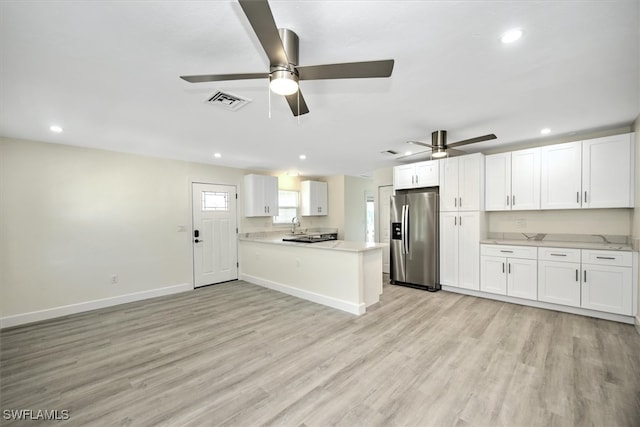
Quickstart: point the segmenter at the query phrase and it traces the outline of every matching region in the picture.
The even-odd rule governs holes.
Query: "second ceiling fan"
[[[393,71],[394,60],[384,60],[304,66],[298,66],[299,40],[297,34],[290,30],[285,28],[278,29],[275,22],[267,0],[238,0],[269,60],[270,66],[269,72],[259,73],[224,74],[179,76],[190,83],[250,79],[269,78],[271,91],[285,97],[295,117],[310,112],[297,84],[301,80],[364,78],[374,78],[389,77]]]
[[[447,130],[440,130],[438,131],[432,132],[432,144],[416,141],[407,141],[407,143],[431,148],[432,158],[441,158],[447,156],[454,156],[466,154],[465,152],[454,148],[466,145],[495,139],[497,138],[495,134],[489,134],[472,138],[451,143],[447,143],[446,139],[447,135]],[[404,157],[415,155],[420,153],[414,153]]]

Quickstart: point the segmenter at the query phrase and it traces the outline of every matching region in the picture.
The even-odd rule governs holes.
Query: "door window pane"
[[[228,211],[228,192],[214,192],[202,191],[202,211]]]

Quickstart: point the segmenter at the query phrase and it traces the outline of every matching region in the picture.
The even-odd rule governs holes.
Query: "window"
[[[299,193],[296,191],[288,191],[282,190],[278,192],[279,207],[278,205],[278,215],[273,217],[273,224],[290,224],[293,218],[298,215],[298,205]]]
[[[202,191],[202,211],[228,211],[228,192],[218,192]]]

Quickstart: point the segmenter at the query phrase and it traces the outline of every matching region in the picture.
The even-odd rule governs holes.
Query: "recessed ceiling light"
[[[53,125],[49,128],[51,132],[57,133],[61,133],[63,131],[62,127],[55,125]]]
[[[412,154],[412,152],[410,151],[405,151],[404,155],[406,155],[407,156]]]
[[[519,28],[515,28],[507,31],[502,34],[501,39],[500,39],[502,43],[507,44],[513,43],[521,38],[523,34],[523,30]]]
[[[219,153],[214,153],[214,157],[217,158],[221,158],[221,154]]]
[[[306,155],[302,154],[299,156],[300,161],[301,160],[305,160],[306,159]]]
[[[543,135],[546,135],[550,133],[551,131],[551,129],[549,128],[544,128],[539,132]]]

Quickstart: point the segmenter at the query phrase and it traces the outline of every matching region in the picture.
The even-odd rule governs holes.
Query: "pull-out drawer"
[[[548,247],[538,247],[538,260],[555,261],[566,262],[579,263],[581,260],[581,250],[579,249],[564,248]]]
[[[582,249],[582,264],[609,265],[614,266],[632,267],[632,253],[628,251],[591,250]]]
[[[513,258],[532,259],[537,259],[537,247],[529,246],[494,245],[490,244],[481,244],[481,255],[486,256],[497,256]]]

